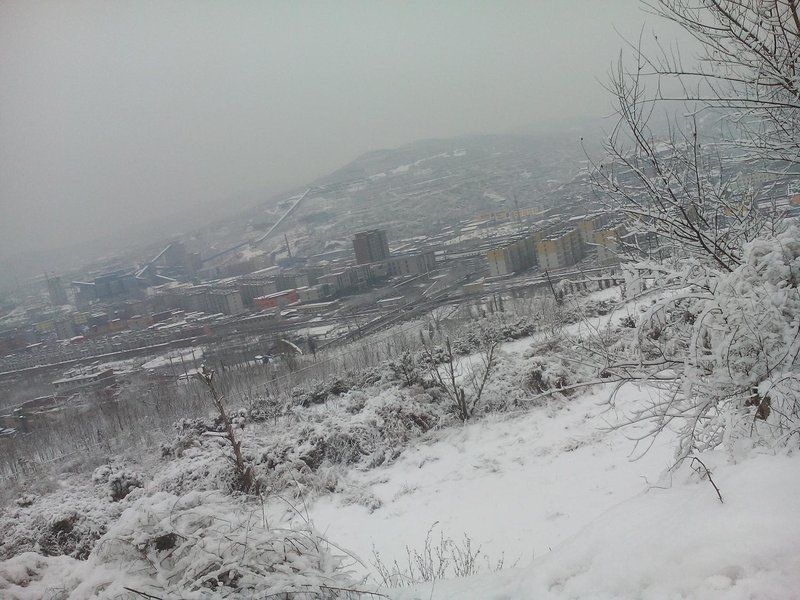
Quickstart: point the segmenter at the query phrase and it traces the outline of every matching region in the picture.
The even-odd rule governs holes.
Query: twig
[[[711,477],[711,473],[705,464],[700,459],[696,457],[692,457],[691,466],[696,460],[703,467],[707,476],[709,481],[715,490],[721,503],[724,503],[720,490]]]
[[[336,587],[325,585],[319,586],[319,591],[344,592],[348,593],[348,595],[353,594],[368,596],[375,598],[383,598],[388,600],[390,597],[375,591],[360,590],[353,588]],[[264,597],[264,600],[272,598],[281,598],[296,594],[314,594],[319,593],[315,590],[288,590],[271,594]],[[316,587],[310,585],[306,586],[300,586],[302,587]]]
[[[148,599],[153,600],[163,600],[162,598],[128,587],[123,587],[124,590],[128,591]]]

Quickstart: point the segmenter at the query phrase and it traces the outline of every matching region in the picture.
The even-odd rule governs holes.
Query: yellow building
[[[509,261],[505,248],[495,248],[487,251],[487,259],[490,275],[495,276],[503,275],[509,273]]]
[[[487,261],[489,268],[490,275],[495,276],[500,276],[523,271],[531,267],[535,262],[535,256],[534,241],[527,236],[519,240],[513,242],[501,247],[492,249],[487,252]]]
[[[625,234],[625,229],[621,224],[616,227],[595,231],[593,237],[593,243],[595,246],[598,265],[604,265],[619,263],[620,238]]]
[[[584,257],[584,246],[578,229],[571,229],[559,234],[537,241],[535,248],[538,261],[541,269],[546,270],[561,269],[579,262]]]
[[[34,325],[38,333],[48,333],[54,331],[55,327],[55,323],[51,320],[44,321],[38,322]]]
[[[585,216],[581,218],[576,218],[576,227],[584,244],[589,244],[593,243],[594,236],[594,232],[608,227],[611,221],[611,215],[607,213],[601,213],[593,215]]]

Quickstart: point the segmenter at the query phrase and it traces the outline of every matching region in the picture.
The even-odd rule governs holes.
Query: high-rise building
[[[46,279],[47,290],[49,295],[50,301],[53,306],[59,306],[69,304],[66,291],[60,277],[52,277],[45,275]]]
[[[357,264],[365,264],[382,261],[390,257],[386,230],[377,230],[357,233],[353,240],[353,245],[356,257]]]
[[[531,267],[536,261],[536,257],[533,237],[526,236],[501,247],[490,249],[487,253],[487,261],[489,268],[490,276],[499,276],[523,271]]]
[[[575,229],[569,229],[536,242],[535,250],[538,261],[542,269],[548,270],[564,268],[580,261],[584,255],[584,248],[579,231]]]

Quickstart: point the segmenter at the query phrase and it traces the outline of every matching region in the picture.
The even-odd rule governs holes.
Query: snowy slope
[[[605,389],[571,401],[539,407],[525,414],[494,417],[450,431],[441,438],[406,451],[398,461],[386,467],[351,474],[357,484],[379,497],[383,506],[372,512],[335,495],[325,497],[308,508],[317,527],[368,562],[374,546],[384,561],[405,561],[405,546],[419,549],[434,521],[445,535],[455,539],[467,534],[489,557],[498,558],[504,553],[507,564],[527,564],[617,504],[649,489],[646,481],[656,481],[662,471],[671,466],[672,448],[666,437],[641,459],[634,462],[628,457],[634,446],[622,431],[603,433],[615,416],[607,413]],[[627,395],[640,393],[632,387]]]
[[[642,456],[633,461],[635,429],[607,431],[615,416],[606,411],[607,389],[559,405],[542,407],[520,416],[495,418],[463,427],[434,442],[421,444],[390,466],[353,475],[358,483],[381,499],[382,506],[372,512],[360,505],[346,504],[334,494],[308,507],[316,526],[370,564],[375,550],[386,565],[396,560],[402,569],[407,563],[406,546],[421,552],[428,530],[434,525],[433,541],[441,534],[458,541],[465,534],[481,548],[488,566],[504,555],[506,567],[516,563],[516,568],[462,580],[437,581],[435,585],[388,591],[395,600],[427,599],[628,598],[666,599],[679,598],[800,598],[800,457],[758,455],[746,447],[736,458],[717,452],[702,456],[723,495],[723,505],[698,464],[685,466],[670,475],[664,471],[672,465],[672,439],[664,437]],[[629,387],[617,399],[618,410],[648,391]]]
[[[608,600],[615,599],[665,600],[679,598],[705,600],[800,599],[800,484],[798,456],[758,456],[737,464],[724,464],[713,470],[713,479],[722,491],[725,504],[721,504],[707,481],[688,480],[674,483],[670,489],[653,489],[613,508],[525,568],[460,580],[440,582],[390,594],[396,600],[473,598],[506,600],[535,598]]]
[[[484,401],[504,406],[500,412],[488,411],[465,425],[442,419],[438,428],[409,430],[399,441],[386,437],[392,428],[376,429],[374,423],[386,418],[383,408],[411,407],[421,390],[383,381],[340,394],[278,421],[250,422],[241,433],[245,450],[271,456],[285,447],[285,468],[293,454],[318,448],[307,438],[334,439],[325,428],[341,428],[340,435],[372,435],[397,446],[384,463],[358,459],[321,463],[318,471],[285,469],[285,476],[310,495],[298,501],[273,478],[264,507],[259,499],[217,492],[217,471],[229,473],[226,444],[210,433],[171,459],[156,460],[153,472],[118,505],[109,502],[104,484],[75,489],[74,499],[62,490],[14,508],[23,516],[38,506],[51,507],[56,524],[64,520],[56,506],[81,512],[97,508],[97,522],[108,528],[87,560],[27,552],[0,563],[0,598],[121,598],[122,585],[202,599],[219,597],[212,588],[192,589],[194,564],[210,559],[191,542],[180,546],[191,569],[177,569],[170,589],[149,561],[155,556],[142,554],[175,526],[179,507],[192,526],[180,530],[182,540],[196,538],[224,550],[225,568],[240,568],[239,547],[253,548],[256,538],[271,558],[282,557],[284,531],[294,531],[322,552],[298,572],[308,581],[344,577],[332,555],[344,548],[360,559],[347,567],[366,579],[359,589],[376,588],[394,600],[501,599],[620,599],[733,598],[800,599],[800,458],[797,453],[771,454],[742,440],[701,455],[722,495],[722,504],[702,465],[685,463],[672,471],[675,439],[667,432],[646,451],[636,441],[648,425],[615,427],[632,408],[655,393],[650,387],[624,386],[609,406],[610,385],[582,388],[576,397],[534,398],[523,379],[537,357],[529,357],[532,344],[544,353],[538,335],[503,344],[497,355],[496,374]],[[409,552],[423,552],[428,535],[435,546],[443,538],[482,549],[478,561],[483,574],[464,579],[452,578],[452,567],[443,580],[399,589],[386,588],[375,564],[377,552],[384,567],[405,569]],[[589,334],[642,307],[633,304],[567,327],[570,333]],[[271,564],[247,551],[261,579],[277,590]],[[515,395],[526,396],[524,404],[497,401]],[[492,573],[501,557],[506,569]],[[477,360],[474,355],[457,359],[464,362]]]

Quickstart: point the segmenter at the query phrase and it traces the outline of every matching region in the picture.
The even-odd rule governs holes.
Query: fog
[[[0,4],[0,254],[4,256],[71,243],[204,204],[229,202],[238,195],[257,191],[267,196],[309,181],[372,149],[395,146],[417,139],[483,132],[511,132],[549,126],[578,117],[608,114],[611,101],[601,85],[623,42],[615,30],[635,39],[647,18],[636,0],[481,2],[105,2],[31,2],[20,0]]]

